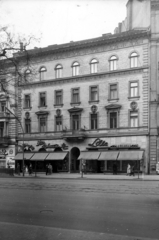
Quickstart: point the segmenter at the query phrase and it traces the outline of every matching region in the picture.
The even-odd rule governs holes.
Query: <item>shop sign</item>
[[[112,148],[116,148],[121,149],[119,148],[124,148],[128,149],[129,148],[133,149],[140,148],[138,144],[130,145],[132,144],[127,144],[125,145],[113,145],[109,147]]]
[[[0,149],[0,154],[8,155],[7,154],[7,153],[6,149]]]
[[[89,146],[94,147],[104,147],[102,146],[108,147],[108,143],[103,140],[102,140],[98,138],[96,139],[95,140],[92,144],[88,144]]]

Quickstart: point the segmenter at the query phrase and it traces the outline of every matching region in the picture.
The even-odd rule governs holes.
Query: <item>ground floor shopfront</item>
[[[147,173],[149,161],[148,160],[148,142],[146,136],[131,136],[127,137],[110,137],[90,138],[86,138],[82,141],[65,141],[60,139],[58,140],[31,141],[27,141],[26,145],[33,147],[34,151],[29,152],[30,150],[25,150],[25,155],[31,153],[32,155],[28,157],[24,155],[24,164],[28,166],[31,162],[34,170],[36,167],[36,171],[46,171],[46,165],[50,163],[53,168],[53,172],[80,172],[82,168],[82,163],[84,163],[85,171],[91,173],[113,172],[113,165],[116,164],[117,166],[117,170],[120,174],[120,172],[126,173],[128,163],[134,166],[135,171],[139,170],[143,172]],[[15,158],[16,164],[19,163],[22,169],[23,158],[21,153],[17,153]]]
[[[15,155],[15,145],[10,145],[7,147],[0,147],[0,169],[9,168],[15,168],[15,161],[13,160]]]

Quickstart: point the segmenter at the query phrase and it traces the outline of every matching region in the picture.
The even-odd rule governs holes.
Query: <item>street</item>
[[[0,232],[0,239],[9,239],[13,240],[24,239],[94,239],[128,239],[158,239],[159,233],[159,181],[122,181],[110,180],[106,181],[102,180],[70,179],[63,179],[9,178],[0,178]]]

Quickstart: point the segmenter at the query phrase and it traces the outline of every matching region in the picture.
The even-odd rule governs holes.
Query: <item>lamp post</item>
[[[14,116],[14,117],[19,123],[21,127],[23,135],[23,140],[22,153],[23,154],[22,161],[22,166],[23,178],[24,176],[24,130],[22,125],[21,122],[17,116],[6,107],[5,106],[5,110],[9,112],[10,114]]]

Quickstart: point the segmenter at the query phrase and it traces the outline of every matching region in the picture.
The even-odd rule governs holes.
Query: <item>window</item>
[[[63,104],[62,91],[63,90],[56,90],[55,93],[55,105],[59,105]]]
[[[28,94],[24,96],[24,107],[26,108],[30,108],[31,107],[31,103],[30,94]]]
[[[91,69],[91,73],[97,73],[97,65],[98,61],[95,59],[93,59],[90,64]]]
[[[112,100],[113,99],[117,99],[118,97],[117,84],[111,84],[110,87],[110,99]]]
[[[44,132],[46,132],[46,119],[47,121],[46,116],[40,116],[39,119],[39,128],[41,129],[39,129],[41,133]]]
[[[130,127],[138,127],[138,112],[137,111],[135,112],[130,112]]]
[[[25,133],[31,133],[31,120],[29,119],[25,119]]]
[[[130,97],[137,97],[138,95],[138,82],[130,82]]]
[[[39,72],[40,76],[40,81],[46,80],[45,79],[46,75],[45,77],[46,74],[46,70],[47,71],[45,67],[41,67]]]
[[[79,63],[78,62],[74,62],[72,66],[72,75],[75,76],[79,75]]]
[[[0,110],[1,112],[5,112],[6,102],[5,101],[1,101],[0,104]]]
[[[56,131],[62,131],[62,116],[56,116]]]
[[[77,89],[72,89],[72,103],[79,103],[79,88],[75,88]]]
[[[79,130],[80,126],[80,118],[79,114],[76,114],[72,115],[72,126],[73,130]]]
[[[3,137],[4,135],[4,122],[0,122],[0,137]]]
[[[30,80],[31,72],[30,68],[29,70],[28,68],[25,72],[25,77],[24,75],[25,79],[26,82]]]
[[[117,57],[116,56],[112,56],[109,61],[110,63],[110,71],[117,70]]]
[[[113,129],[117,128],[117,112],[110,112],[110,128]]]
[[[6,87],[6,84],[5,79],[1,79],[0,82],[0,90],[1,92],[5,92],[6,90],[5,91]]]
[[[62,67],[59,63],[55,68],[55,78],[61,78],[62,76]]]
[[[135,52],[133,52],[130,56],[130,67],[133,68],[138,66],[138,54]]]
[[[90,101],[98,101],[98,86],[91,86],[90,89]]]
[[[91,114],[91,130],[94,130],[98,128],[97,125],[97,114]]]
[[[40,96],[40,107],[46,107],[46,92],[41,92],[39,96]]]

